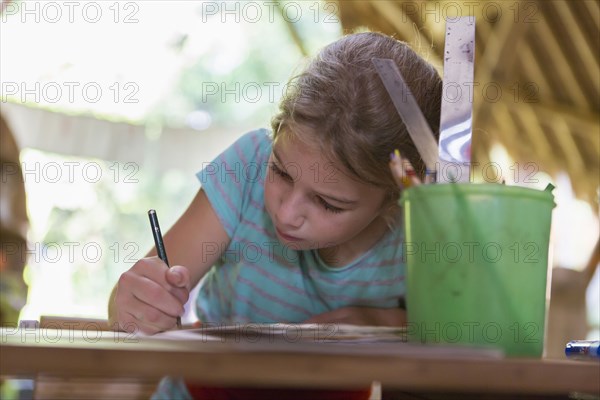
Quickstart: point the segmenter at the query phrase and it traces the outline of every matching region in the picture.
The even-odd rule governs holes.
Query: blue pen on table
[[[155,210],[151,209],[148,213],[149,218],[153,236],[158,256],[169,268],[170,266],[168,260],[164,243],[160,228],[158,221],[157,215]],[[178,330],[182,328],[180,315],[177,318],[177,324]]]
[[[596,340],[574,340],[567,343],[565,349],[565,354],[568,358],[581,359],[596,359],[600,360],[600,341]]]

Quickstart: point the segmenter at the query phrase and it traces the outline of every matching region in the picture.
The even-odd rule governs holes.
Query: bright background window
[[[42,315],[65,315],[106,318],[108,294],[120,275],[153,246],[146,213],[152,207],[158,211],[163,232],[171,226],[191,200],[200,186],[194,174],[240,135],[252,129],[269,126],[288,79],[302,67],[305,57],[341,35],[341,26],[330,5],[318,1],[292,2],[137,1],[133,2],[52,2],[28,1],[12,4],[2,17],[0,70],[3,87],[3,108],[23,150],[21,156],[31,223],[28,263],[24,276],[29,286],[29,300],[20,318],[35,319]]]

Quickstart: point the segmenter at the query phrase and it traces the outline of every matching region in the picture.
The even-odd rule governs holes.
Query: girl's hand
[[[348,324],[368,326],[385,326],[398,327],[406,324],[406,311],[399,308],[384,309],[380,308],[364,307],[344,307],[317,315],[305,321],[305,323],[333,323]]]
[[[110,322],[117,323],[119,328],[128,332],[141,331],[148,334],[152,334],[172,328],[176,325],[176,318],[183,314],[185,304],[189,298],[190,284],[190,277],[187,268],[180,266],[169,268],[163,261],[156,257],[148,257],[140,260],[129,270],[122,274],[115,289],[113,303],[113,316],[116,320]]]

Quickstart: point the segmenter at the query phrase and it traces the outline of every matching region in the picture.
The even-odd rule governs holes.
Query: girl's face
[[[313,249],[335,249],[335,259],[342,263],[349,261],[368,249],[380,238],[387,228],[382,216],[382,207],[385,197],[385,190],[358,181],[345,174],[339,164],[325,159],[317,148],[306,144],[289,134],[283,134],[278,136],[274,143],[265,184],[265,201],[266,209],[272,219],[279,240],[284,244],[298,250]]]

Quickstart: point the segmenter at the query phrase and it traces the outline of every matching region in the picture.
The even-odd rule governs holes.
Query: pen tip
[[[155,214],[156,213],[154,209],[150,209],[148,212],[149,216],[151,214]]]

